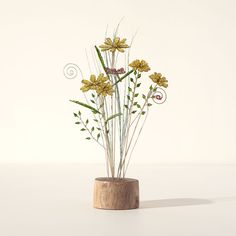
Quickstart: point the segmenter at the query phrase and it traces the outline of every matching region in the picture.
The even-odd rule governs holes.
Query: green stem
[[[117,77],[120,79],[114,83],[113,86],[114,86],[120,82],[132,73],[133,73],[134,70],[130,70],[132,71],[127,72],[125,75],[120,78],[119,78],[118,74]]]
[[[94,137],[92,133],[88,128],[86,124],[84,122],[80,116],[79,117],[79,118],[84,127],[88,132],[90,134],[91,138],[95,140],[99,145],[105,149],[104,145],[103,145]]]
[[[124,149],[123,151],[125,152],[123,153],[124,157],[123,156],[123,160],[122,163],[120,167],[120,171],[119,176],[121,176],[121,173],[124,165],[125,165],[126,154],[125,154],[125,156],[124,153],[127,153],[126,152],[126,150],[128,143],[129,137],[130,125],[132,113],[133,106],[135,97],[136,87],[137,87],[138,73],[135,75],[135,79],[134,88],[132,92],[132,96],[131,103],[129,108],[128,117],[127,126],[125,127],[127,127],[124,143]],[[125,173],[124,171],[123,174],[123,178],[125,174]]]

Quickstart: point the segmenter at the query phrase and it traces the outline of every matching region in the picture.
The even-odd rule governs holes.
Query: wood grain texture
[[[95,179],[94,188],[94,208],[103,209],[117,210],[121,210],[134,209],[139,207],[139,184],[138,180],[129,178],[120,179],[116,178],[104,178],[100,177]]]

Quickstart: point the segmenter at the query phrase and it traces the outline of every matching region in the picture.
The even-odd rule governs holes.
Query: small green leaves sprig
[[[156,84],[153,88],[152,84],[149,88],[149,91],[147,95],[143,94],[142,95],[143,102],[142,106],[136,102],[134,102],[133,106],[137,106],[138,110],[136,115],[133,119],[131,123],[131,127],[138,118],[139,120],[139,117],[144,115],[147,114],[148,108],[153,105],[150,101],[150,100],[155,92],[156,92],[157,88]]]
[[[139,109],[141,107],[137,100],[140,94],[137,91],[137,87],[138,89],[141,85],[141,83],[137,80],[141,78],[141,73],[139,73],[136,71],[134,71],[134,74],[135,78],[132,78],[131,76],[130,81],[131,83],[129,87],[128,86],[127,102],[128,103],[123,106],[127,109],[129,109],[131,114],[135,114],[137,112],[137,108]]]
[[[81,111],[78,111],[78,113],[74,113],[74,116],[79,120],[74,123],[80,126],[81,126],[80,131],[84,132],[86,130],[89,135],[84,139],[89,140],[94,139],[100,146],[104,147],[102,143],[101,143],[99,139],[100,139],[101,135],[101,128],[99,126],[99,121],[96,119],[92,120],[98,125],[96,126],[93,125],[89,127],[90,121],[89,119],[84,120],[82,119],[82,115]]]

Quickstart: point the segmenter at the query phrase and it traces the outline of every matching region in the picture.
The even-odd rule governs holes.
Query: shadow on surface
[[[188,206],[197,205],[210,204],[214,202],[211,200],[206,199],[190,198],[176,198],[174,199],[165,199],[153,200],[141,201],[140,203],[140,207],[141,209],[148,208],[154,208],[169,207]]]
[[[212,200],[215,202],[223,202],[236,201],[236,196],[229,196],[225,197],[221,197],[213,198]]]

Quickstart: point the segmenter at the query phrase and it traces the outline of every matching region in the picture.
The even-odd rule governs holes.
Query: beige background
[[[0,0],[0,101],[1,112],[0,133],[0,162],[70,162],[93,163],[104,162],[103,151],[94,143],[85,141],[74,123],[73,113],[76,107],[67,101],[72,98],[83,98],[80,89],[80,80],[69,80],[64,78],[62,72],[64,65],[69,62],[77,63],[82,69],[85,75],[89,75],[88,66],[85,51],[91,56],[91,49],[94,44],[100,44],[103,40],[107,24],[110,33],[123,16],[124,18],[121,25],[120,36],[130,39],[138,31],[133,47],[131,59],[142,58],[147,60],[152,68],[163,73],[169,79],[168,100],[164,105],[153,107],[149,119],[133,157],[133,163],[155,163],[226,164],[236,163],[235,134],[236,106],[235,79],[236,29],[235,1],[189,1],[185,0],[175,1],[134,0],[130,1],[83,1],[77,0],[49,1],[4,1]]]
[[[236,71],[236,1],[222,0],[181,0],[177,1],[159,0],[104,1],[74,0],[0,0],[0,175],[0,235],[6,236],[92,236],[95,232],[97,236],[120,235],[153,236],[213,236],[235,236],[236,200],[235,182],[236,178],[236,154],[235,142],[236,126]],[[65,79],[62,72],[65,64],[69,62],[77,63],[87,77],[89,73],[85,49],[91,57],[91,47],[102,42],[108,24],[110,33],[123,16],[120,35],[129,39],[138,31],[131,54],[131,59],[142,58],[148,61],[153,70],[160,71],[169,79],[168,99],[165,104],[153,107],[148,121],[135,152],[128,173],[128,177],[134,177],[140,180],[140,209],[132,211],[100,211],[92,208],[93,184],[94,178],[105,174],[103,152],[95,143],[86,141],[74,123],[73,113],[77,108],[67,100],[77,98],[83,98],[80,88],[80,79],[71,80]]]

